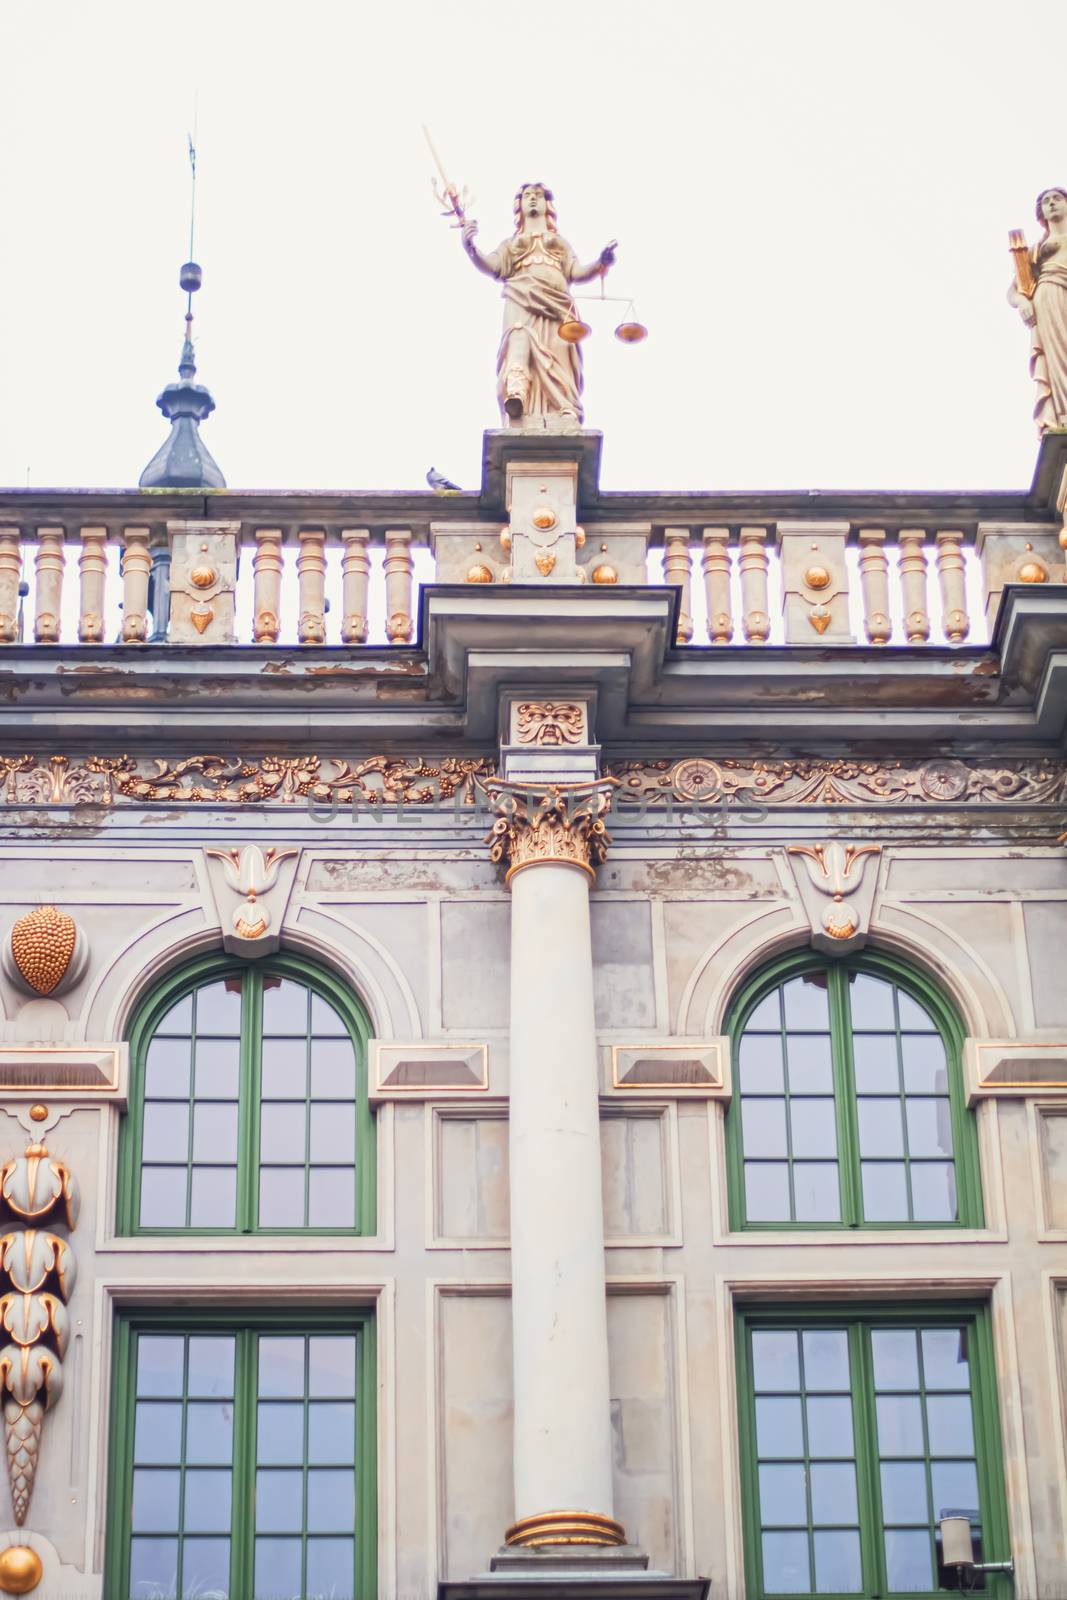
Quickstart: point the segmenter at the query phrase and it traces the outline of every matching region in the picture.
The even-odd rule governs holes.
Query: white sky
[[[200,294],[195,302],[199,373],[219,404],[203,433],[232,487],[420,488],[428,465],[476,487],[483,428],[497,425],[493,371],[501,317],[497,286],[473,270],[433,202],[420,122],[428,121],[456,181],[470,183],[487,248],[511,231],[511,198],[520,181],[541,178],[555,188],[562,232],[587,260],[612,236],[622,241],[607,292],[634,295],[650,339],[626,348],[611,337],[620,307],[593,308],[586,350],[587,424],[605,431],[603,484],[608,488],[1019,487],[1029,483],[1036,452],[1025,330],[1006,304],[1008,227],[1034,235],[1037,191],[1067,181],[1064,100],[1067,4],[1036,0],[1017,10],[989,0],[639,0],[506,4],[499,0],[314,0],[177,6],[157,0],[2,0],[0,7],[0,482],[15,485],[132,485],[166,433],[153,399],[176,372],[184,308],[176,273],[187,252],[188,171],[185,138],[198,94]]]

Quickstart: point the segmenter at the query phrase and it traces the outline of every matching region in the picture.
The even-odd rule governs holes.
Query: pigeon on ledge
[[[460,487],[439,472],[432,466],[426,474],[426,480],[430,486],[436,493],[442,494],[461,493]]]

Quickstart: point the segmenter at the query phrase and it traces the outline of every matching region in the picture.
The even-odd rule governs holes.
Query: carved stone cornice
[[[480,784],[498,818],[487,836],[492,861],[503,871],[506,884],[523,868],[544,865],[563,865],[577,867],[595,880],[596,870],[606,858],[610,837],[603,819],[617,784],[612,778],[585,784],[551,786],[543,792],[492,778]]]

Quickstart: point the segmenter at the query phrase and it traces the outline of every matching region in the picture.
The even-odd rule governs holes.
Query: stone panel
[[[978,888],[994,893],[1013,893],[1023,889],[1067,888],[1067,856],[1006,856],[940,857],[932,854],[922,858],[892,859],[887,868],[887,888],[892,894],[911,889],[928,891]]]
[[[442,1112],[436,1116],[436,1234],[440,1239],[507,1241],[509,1235],[508,1124],[504,1115],[457,1115]]]
[[[591,906],[592,943],[597,1027],[603,1028],[654,1027],[655,1021],[651,917],[648,903],[595,899]]]
[[[1039,1122],[1046,1226],[1067,1231],[1067,1107],[1060,1109],[1042,1108],[1039,1112]]]
[[[1038,902],[1027,903],[1023,910],[1030,961],[1036,1026],[1045,1027],[1067,1024],[1067,986],[1063,981],[1062,945],[1067,926],[1067,905],[1057,902]]]
[[[63,859],[61,880],[57,879],[56,856],[37,857],[22,854],[1,856],[5,898],[27,894],[49,901],[73,894],[78,895],[103,891],[108,899],[117,898],[128,892],[163,899],[170,894],[193,893],[198,887],[195,866],[191,859],[170,859],[141,855],[86,857],[69,856]]]
[[[652,1111],[601,1115],[602,1173],[605,1233],[607,1239],[662,1235],[670,1231],[667,1177],[668,1170],[666,1113],[658,1108]]]
[[[442,1018],[445,1028],[474,1030],[505,1029],[508,1023],[510,967],[510,904],[506,901],[463,900],[441,904]]]
[[[630,1541],[648,1550],[652,1566],[676,1572],[679,1562],[677,1512],[675,1414],[675,1383],[670,1295],[661,1292],[617,1293],[608,1296],[609,1363],[613,1437],[615,1516],[624,1524]]]
[[[459,1579],[485,1569],[489,1554],[502,1544],[504,1532],[514,1519],[512,1464],[512,1375],[510,1297],[474,1292],[461,1294],[441,1293],[438,1300],[438,1384],[437,1407],[439,1527],[442,1576]]]

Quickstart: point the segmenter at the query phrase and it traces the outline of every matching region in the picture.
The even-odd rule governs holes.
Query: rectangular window
[[[737,1341],[748,1590],[750,1595],[921,1596],[956,1587],[951,1574],[939,1573],[938,1520],[949,1511],[968,1513],[989,1560],[1007,1556],[1007,1537],[988,1315],[983,1309],[856,1314],[748,1312],[739,1315]]]
[[[299,1327],[271,1317],[248,1320],[214,1316],[181,1327],[160,1319],[122,1320],[117,1328],[108,1565],[111,1595],[117,1600],[327,1600],[368,1600],[375,1593],[373,1328],[365,1315],[350,1313],[340,1317],[304,1319]]]

